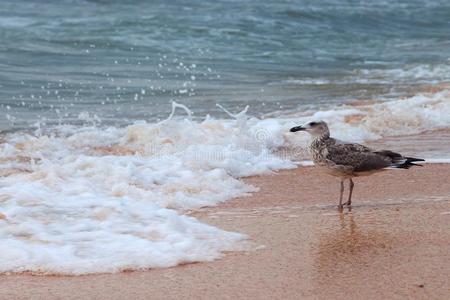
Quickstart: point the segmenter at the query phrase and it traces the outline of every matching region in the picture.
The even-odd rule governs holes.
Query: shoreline
[[[387,171],[368,177],[356,178],[353,209],[340,214],[336,208],[338,193],[338,179],[319,173],[314,167],[302,167],[269,175],[249,177],[243,180],[261,189],[250,197],[236,198],[214,207],[204,208],[190,213],[202,221],[226,230],[247,234],[250,240],[259,250],[227,253],[220,259],[212,262],[187,264],[165,269],[157,269],[110,274],[71,276],[0,275],[0,299],[121,299],[131,296],[136,299],[176,299],[182,297],[189,299],[242,299],[246,298],[265,299],[342,299],[423,298],[444,299],[450,292],[450,229],[450,187],[447,179],[450,174],[450,164],[427,164],[421,168]]]

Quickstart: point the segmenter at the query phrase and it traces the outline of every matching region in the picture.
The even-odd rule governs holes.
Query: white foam
[[[337,108],[333,110],[323,111],[319,111],[310,116],[299,115],[293,124],[300,124],[315,120],[323,120],[328,122],[333,136],[339,139],[360,142],[370,140],[376,140],[384,137],[417,134],[422,132],[450,128],[450,91],[445,90],[432,94],[419,94],[409,98],[356,106],[346,105]],[[286,138],[289,140],[297,139],[302,146],[307,140],[297,134],[289,134]]]
[[[0,177],[0,211],[7,219],[0,219],[0,272],[34,272],[68,274],[80,274],[172,266],[186,262],[214,260],[224,251],[241,249],[245,235],[223,231],[182,214],[186,210],[216,204],[234,197],[246,195],[256,189],[239,181],[238,177],[271,172],[275,169],[296,167],[293,163],[281,159],[271,154],[269,148],[284,141],[256,135],[265,128],[270,134],[279,135],[279,123],[248,118],[242,114],[237,119],[224,121],[209,118],[202,122],[169,119],[157,124],[138,123],[125,128],[61,127],[46,135],[35,136],[18,133],[9,135],[0,147],[1,159],[16,164],[20,162],[26,169],[14,170],[8,177]]]
[[[302,160],[304,161],[299,161],[297,164],[301,166],[314,166],[314,165],[313,161],[309,160]]]
[[[1,173],[9,176],[0,177],[0,213],[7,218],[0,218],[0,272],[21,272],[25,271],[70,274],[80,274],[172,266],[186,262],[207,261],[220,257],[223,251],[240,249],[245,236],[212,227],[182,214],[187,210],[216,204],[234,197],[247,195],[257,189],[240,181],[238,177],[269,173],[276,169],[293,168],[296,164],[273,154],[290,148],[288,157],[300,158],[290,155],[304,148],[309,140],[308,134],[289,133],[290,126],[320,119],[328,122],[334,137],[351,141],[377,140],[381,137],[419,133],[425,131],[450,128],[450,92],[445,90],[434,94],[421,94],[410,98],[357,106],[345,105],[329,111],[319,111],[307,117],[302,113],[285,118],[262,120],[248,117],[245,110],[238,114],[227,112],[233,119],[226,120],[207,118],[201,122],[190,121],[190,112],[186,107],[176,104],[170,118],[156,124],[138,122],[124,128],[107,128],[62,126],[43,134],[11,133],[4,137],[0,149]],[[176,107],[185,110],[189,119],[173,119]],[[309,161],[299,165],[311,165]]]
[[[425,64],[419,64],[417,65],[412,65],[402,68],[384,69],[371,69],[359,70],[355,72],[357,78],[366,78],[367,81],[373,83],[373,82],[386,83],[393,82],[391,80],[407,82],[415,81],[413,82],[421,82],[436,83],[441,82],[450,78],[449,75],[450,65],[443,64],[434,66]]]
[[[422,165],[422,163],[439,164],[446,164],[450,163],[450,158],[433,158],[431,159],[425,159],[425,161],[423,162],[421,162]]]
[[[306,85],[337,85],[360,84],[388,84],[390,85],[394,83],[399,84],[410,84],[411,82],[433,84],[441,83],[450,80],[450,65],[438,65],[436,66],[424,64],[420,64],[416,65],[412,65],[401,68],[383,68],[357,69],[345,75],[334,78],[292,78],[278,82],[272,82],[271,85],[285,84]],[[374,62],[373,65],[381,65],[377,62]]]

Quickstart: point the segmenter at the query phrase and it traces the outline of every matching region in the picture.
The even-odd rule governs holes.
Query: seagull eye
[[[315,122],[310,122],[309,125],[311,126],[315,126],[318,124]]]

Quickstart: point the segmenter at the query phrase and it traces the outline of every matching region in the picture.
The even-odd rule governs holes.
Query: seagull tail
[[[401,163],[397,164],[393,167],[397,168],[408,169],[413,166],[420,166],[422,167],[424,165],[418,164],[417,164],[414,162],[425,161],[424,159],[419,158],[407,157],[403,157],[406,159]]]

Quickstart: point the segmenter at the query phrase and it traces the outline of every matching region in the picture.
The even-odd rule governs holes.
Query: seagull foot
[[[351,206],[351,201],[348,201],[342,204],[343,206],[348,205],[346,206]]]

